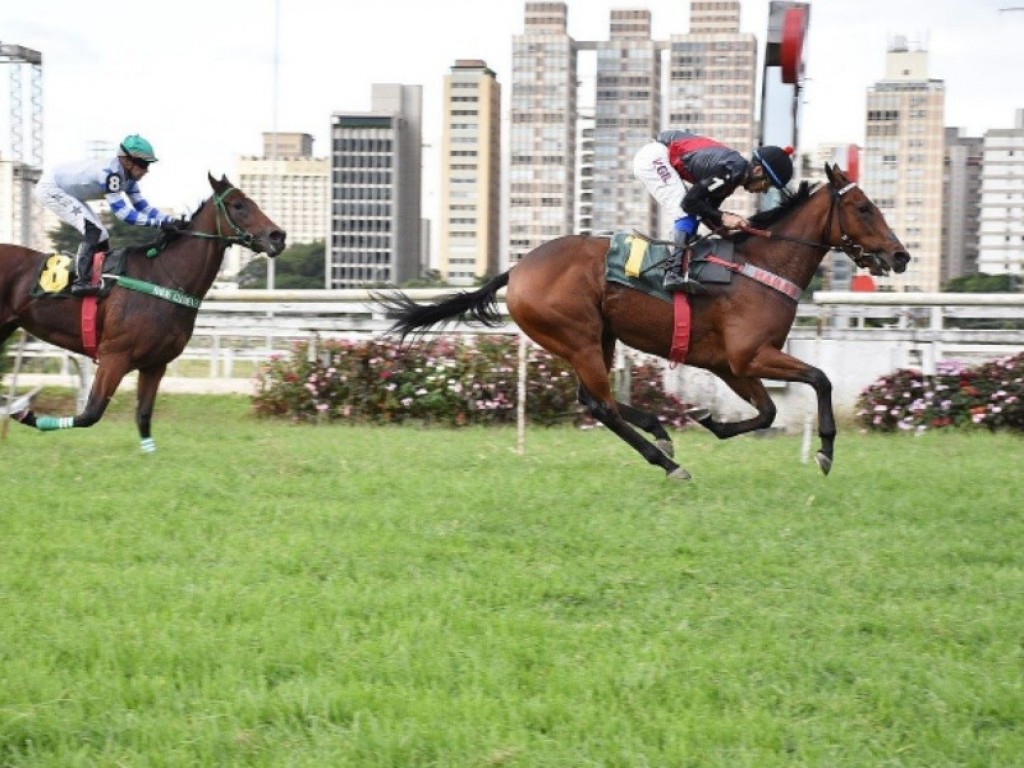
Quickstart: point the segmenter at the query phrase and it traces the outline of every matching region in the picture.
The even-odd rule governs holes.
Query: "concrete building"
[[[610,12],[609,40],[596,42],[596,82],[591,193],[592,230],[597,233],[610,233],[619,230],[636,228],[653,235],[657,235],[657,206],[645,189],[633,176],[633,157],[638,148],[658,134],[661,122],[661,48],[651,37],[651,13],[644,9],[614,10]]]
[[[452,285],[467,286],[484,276],[493,276],[499,272],[501,190],[500,121],[501,91],[494,72],[482,60],[457,60],[444,80],[444,121],[441,153],[440,220],[438,264],[443,278]]]
[[[984,135],[979,230],[978,271],[988,274],[1008,274],[1021,275],[1024,270],[1024,109],[1016,109],[1014,127],[1007,129],[989,129]]]
[[[977,272],[982,160],[982,138],[964,136],[962,129],[948,126],[945,130],[945,152],[944,156],[941,279],[942,286],[953,279]]]
[[[0,159],[0,242],[16,244],[43,251],[51,248],[49,232],[61,225],[59,219],[39,204],[32,195],[32,190],[42,171],[21,161]]]
[[[403,283],[420,276],[426,263],[421,215],[422,115],[422,86],[375,83],[372,87],[371,111],[365,112],[336,112],[331,117],[331,139],[329,209],[330,241],[327,248],[326,288],[332,289]]]
[[[623,229],[641,229],[653,235],[667,235],[672,222],[659,220],[659,210],[632,174],[632,158],[638,148],[666,128],[686,129],[708,135],[746,154],[756,145],[755,116],[757,65],[756,37],[739,32],[740,0],[692,0],[690,33],[669,36],[669,40],[653,40],[651,13],[646,9],[611,10],[608,41],[578,41],[567,34],[567,4],[559,2],[526,2],[524,34],[513,36],[512,124],[510,142],[510,193],[509,258],[512,263],[540,243],[576,231],[606,232]],[[596,51],[593,127],[579,124],[578,58]],[[755,197],[740,192],[726,203],[727,209],[746,215],[754,211]]]
[[[269,132],[263,134],[263,154],[238,157],[234,181],[280,227],[286,231],[288,246],[326,241],[328,232],[327,217],[327,197],[329,174],[329,158],[313,156],[313,136],[304,133]],[[221,277],[230,282],[253,256],[252,252],[234,245],[226,255]]]
[[[526,253],[544,242],[572,232],[574,228],[576,182],[577,50],[575,41],[567,34],[567,5],[563,2],[526,2],[524,32],[513,36],[513,75],[511,101],[509,192],[509,261],[514,264]]]
[[[892,276],[885,281],[887,288],[898,291],[939,291],[942,275],[942,246],[944,127],[945,90],[943,81],[928,78],[926,49],[912,49],[904,38],[897,36],[889,47],[885,78],[869,88],[867,93],[865,145],[862,156],[862,187],[882,211],[891,227],[911,253],[912,260],[904,274]]]
[[[713,138],[747,155],[756,147],[755,109],[757,70],[757,38],[752,34],[740,33],[740,0],[692,0],[690,7],[690,32],[671,36],[669,43],[669,77],[666,104],[666,127],[692,131]],[[753,214],[758,198],[739,189],[721,208],[745,215]],[[672,222],[662,222],[662,228],[670,226]]]

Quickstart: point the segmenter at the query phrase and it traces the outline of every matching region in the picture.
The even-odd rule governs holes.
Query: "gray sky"
[[[442,81],[455,59],[482,58],[496,72],[507,100],[511,87],[511,38],[523,30],[523,0],[209,0],[182,0],[169,4],[106,5],[72,0],[0,2],[0,41],[39,49],[44,55],[44,163],[80,158],[91,140],[117,141],[127,133],[138,132],[151,139],[161,159],[143,184],[148,198],[159,206],[179,210],[193,207],[209,193],[205,172],[233,174],[237,155],[260,153],[264,130],[299,131],[314,135],[316,154],[326,154],[331,112],[368,110],[373,82],[397,82],[424,86],[424,141],[436,145],[440,138]],[[1022,0],[812,0],[808,42],[805,48],[806,76],[802,151],[823,142],[862,143],[866,87],[884,76],[886,45],[899,33],[929,49],[929,76],[946,81],[946,122],[978,135],[988,128],[1012,126],[1015,108],[1024,108],[1024,10],[1000,13],[999,8],[1024,6]],[[688,0],[569,0],[569,34],[578,39],[606,39],[610,8],[649,8],[656,39],[688,30]],[[766,31],[768,0],[743,0],[741,31],[755,33],[761,52]],[[434,218],[436,157],[427,152],[425,215]],[[5,90],[0,153],[9,148]]]

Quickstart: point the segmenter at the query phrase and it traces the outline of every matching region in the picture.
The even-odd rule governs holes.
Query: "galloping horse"
[[[95,323],[97,369],[85,409],[74,417],[37,416],[29,409],[13,415],[17,421],[44,431],[91,426],[99,421],[126,373],[138,369],[136,421],[144,452],[156,449],[151,436],[151,420],[157,391],[168,364],[183,351],[192,334],[200,300],[212,286],[229,244],[239,244],[274,258],[284,249],[286,235],[247,196],[222,176],[219,181],[207,174],[214,193],[192,216],[187,227],[175,236],[165,235],[151,247],[129,248],[125,258],[125,272],[107,296],[98,300]],[[73,352],[84,354],[81,298],[38,296],[37,287],[46,255],[20,246],[0,244],[0,345],[20,326],[37,338]]]
[[[691,475],[672,460],[674,452],[670,437],[654,415],[615,401],[608,381],[616,340],[644,352],[669,359],[673,337],[673,304],[605,279],[606,237],[568,236],[545,243],[524,256],[517,265],[473,292],[458,292],[433,304],[419,305],[401,292],[378,296],[378,301],[395,321],[389,331],[403,339],[409,334],[463,318],[494,326],[500,323],[495,294],[507,285],[506,304],[513,321],[534,341],[573,366],[579,381],[578,398],[591,414],[654,465],[662,467],[671,479],[688,480]],[[691,297],[692,327],[687,364],[713,372],[758,412],[754,417],[736,422],[720,422],[703,408],[689,412],[691,417],[721,439],[771,426],[777,409],[762,382],[762,378],[806,383],[815,389],[821,445],[815,460],[826,475],[832,467],[836,429],[831,400],[832,384],[823,372],[781,351],[796,316],[797,300],[762,283],[739,274],[729,285],[709,286],[706,294]],[[812,190],[804,183],[798,193],[775,209],[753,216],[750,230],[734,236],[737,260],[805,290],[829,249],[841,249],[859,265],[878,275],[904,271],[910,257],[872,201],[835,166],[825,165],[828,182]],[[635,426],[653,435],[653,444],[635,430]]]

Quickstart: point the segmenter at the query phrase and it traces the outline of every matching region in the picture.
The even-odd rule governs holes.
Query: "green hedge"
[[[297,343],[288,355],[277,356],[258,371],[253,407],[258,415],[310,422],[349,421],[363,423],[399,423],[414,421],[454,426],[474,424],[515,424],[518,395],[518,339],[509,335],[484,335],[463,337],[442,337],[405,346],[379,341],[330,341],[319,344],[311,357],[308,343]],[[526,417],[532,423],[551,424],[569,421],[582,425],[592,423],[577,404],[577,377],[566,363],[531,344],[528,354]],[[668,426],[683,427],[687,404],[663,390],[661,364],[655,361],[636,365],[631,370],[631,403],[654,413]]]

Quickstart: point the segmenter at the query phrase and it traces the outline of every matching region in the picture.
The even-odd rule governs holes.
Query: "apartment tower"
[[[349,288],[402,283],[420,276],[423,264],[421,211],[422,89],[419,85],[373,84],[370,112],[333,113],[331,121],[330,240],[328,246],[325,284],[329,288]]]
[[[608,233],[624,229],[637,229],[652,235],[657,235],[657,206],[645,189],[633,176],[633,154],[659,133],[661,112],[661,50],[651,36],[651,14],[647,9],[611,10],[609,40],[597,42],[595,120],[593,133],[591,199],[592,227],[595,232]]]
[[[542,243],[573,231],[575,210],[576,156],[577,71],[575,42],[567,33],[567,5],[563,2],[526,2],[524,32],[513,36],[513,79],[512,83],[509,178],[509,261],[514,264],[525,254]]]
[[[756,145],[755,112],[757,70],[757,40],[753,34],[740,33],[740,0],[693,0],[690,5],[690,33],[670,36],[668,91],[666,95],[666,128],[692,131],[715,139],[748,156]],[[740,190],[723,204],[723,208],[746,216],[755,210],[756,197]],[[662,222],[662,229],[667,228],[673,222]]]
[[[990,129],[984,135],[980,211],[980,240],[978,256],[978,271],[990,274],[1024,275],[1024,109],[1016,109],[1014,127],[1007,129]]]
[[[886,78],[868,89],[865,140],[862,165],[862,184],[865,191],[877,204],[895,233],[909,250],[912,259],[905,273],[888,277],[883,284],[897,291],[939,291],[942,277],[942,246],[944,127],[944,82],[927,77],[927,52],[922,49],[912,49],[903,37],[896,37],[890,46],[887,55]]]
[[[500,86],[493,71],[482,60],[457,60],[444,80],[444,121],[441,154],[441,195],[439,268],[444,279],[452,285],[470,286],[479,278],[496,275],[499,270],[500,233]]]

